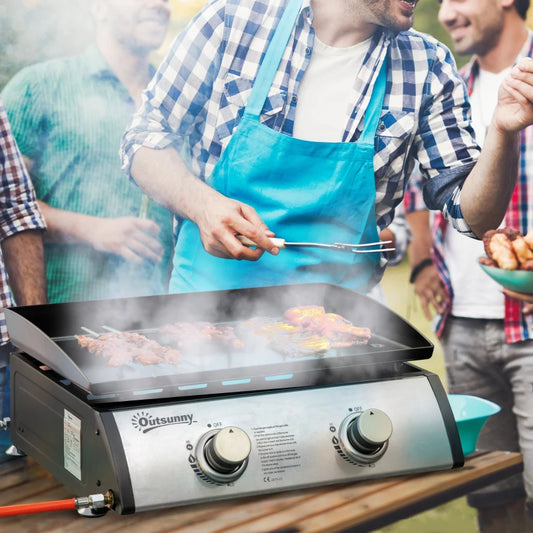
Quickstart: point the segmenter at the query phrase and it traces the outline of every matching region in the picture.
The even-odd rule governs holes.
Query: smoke
[[[432,345],[400,317],[371,299],[344,288],[326,284],[314,284],[181,294],[59,304],[41,309],[23,308],[19,311],[45,334],[58,342],[86,374],[95,387],[90,389],[97,394],[113,393],[119,381],[133,379],[132,384],[124,383],[120,387],[138,386],[134,378],[155,379],[147,383],[146,388],[167,388],[162,394],[182,394],[176,387],[186,384],[208,384],[219,392],[223,380],[247,378],[249,382],[241,386],[247,390],[259,390],[300,386],[335,384],[351,381],[389,377],[395,373],[395,363],[430,356]],[[243,336],[244,350],[221,349],[214,346],[200,344],[192,353],[184,353],[182,364],[172,367],[168,365],[129,365],[125,368],[108,368],[102,358],[91,357],[84,351],[76,348],[76,340],[62,340],[84,332],[82,326],[100,334],[110,330],[136,331],[152,337],[160,326],[178,321],[206,321],[236,325],[253,317],[271,317],[280,319],[289,307],[299,305],[324,305],[326,311],[341,314],[355,325],[370,327],[372,336],[368,344],[355,345],[345,349],[334,349],[322,356],[287,357],[265,347],[260,340],[249,342],[251,337]],[[25,349],[33,342],[35,348],[27,352],[39,359],[47,342],[34,336],[37,330],[21,330]],[[207,390],[198,388],[185,394],[204,394]],[[54,362],[45,360],[45,364],[54,367]],[[287,379],[274,380],[275,376]],[[73,376],[65,376],[74,381]]]
[[[2,16],[0,18],[0,90],[4,87],[8,80],[19,70],[25,66],[51,58],[76,54],[86,47],[93,37],[93,28],[92,19],[89,13],[87,0],[3,0]]]
[[[325,285],[313,287],[296,285],[291,289],[273,288],[188,295],[173,295],[123,300],[110,300],[55,307],[51,312],[54,316],[53,325],[47,324],[42,329],[51,337],[71,336],[82,333],[81,325],[101,333],[104,325],[123,331],[155,328],[174,321],[197,321],[228,322],[244,320],[254,317],[280,317],[288,307],[303,305],[324,305],[327,312],[336,312],[348,318],[354,325],[369,327],[374,335],[368,347],[359,347],[351,354],[344,354],[347,360],[343,360],[335,354],[322,358],[309,358],[310,363],[319,368],[322,375],[329,373],[346,373],[345,368],[364,361],[366,370],[370,360],[378,361],[398,360],[393,354],[390,358],[387,353],[395,352],[400,360],[416,359],[408,348],[420,348],[427,354],[427,345],[400,319],[374,301],[346,290]],[[89,14],[87,0],[4,0],[8,4],[0,19],[0,88],[22,67],[51,58],[78,54],[92,41],[93,25]],[[249,359],[243,363],[253,367],[268,366],[269,360],[262,360],[256,350],[247,354]],[[167,37],[173,38],[185,21],[176,17]],[[288,361],[280,367],[280,373],[290,372],[292,362]],[[308,375],[305,367],[300,365],[302,376]],[[98,119],[96,110],[90,115]]]

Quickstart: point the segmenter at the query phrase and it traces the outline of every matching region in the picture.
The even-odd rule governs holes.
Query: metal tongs
[[[380,246],[392,243],[392,240],[358,244],[338,243],[329,244],[325,243],[301,242],[288,242],[284,239],[271,237],[270,239],[273,244],[280,249],[293,246],[302,247],[308,247],[321,248],[356,253],[377,253],[395,251],[395,247],[383,248],[376,248],[366,249],[375,246]],[[252,247],[257,245],[254,241],[242,235],[237,235],[238,240],[244,245]]]

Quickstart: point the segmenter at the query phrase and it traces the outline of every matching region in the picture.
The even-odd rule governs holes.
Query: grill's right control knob
[[[212,480],[225,483],[231,482],[239,478],[246,468],[251,450],[251,442],[249,437],[241,428],[230,426],[219,430],[212,431],[204,435],[198,444],[197,449],[197,453],[198,463],[203,472]]]
[[[349,457],[360,463],[367,464],[375,462],[385,453],[392,431],[392,423],[388,415],[384,412],[378,409],[368,409],[362,412],[352,415],[346,418],[341,424],[339,431],[339,438],[342,448]]]

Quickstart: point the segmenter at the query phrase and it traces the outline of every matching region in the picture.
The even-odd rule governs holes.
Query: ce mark
[[[275,482],[283,480],[282,479],[282,477],[275,477],[265,476],[263,479],[264,483],[271,483]]]

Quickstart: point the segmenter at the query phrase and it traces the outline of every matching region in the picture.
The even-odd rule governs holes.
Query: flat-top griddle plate
[[[401,317],[372,299],[345,288],[326,284],[301,284],[225,291],[203,292],[9,308],[6,312],[8,332],[15,345],[68,380],[89,391],[89,401],[110,402],[229,392],[283,388],[305,384],[320,384],[322,376],[338,373],[345,375],[361,365],[431,358],[433,344]],[[327,312],[340,314],[357,326],[371,328],[372,336],[368,343],[341,349],[333,349],[321,356],[292,357],[283,355],[260,342],[255,345],[248,342],[240,350],[207,343],[197,345],[194,350],[182,352],[182,361],[179,365],[130,363],[121,367],[110,367],[104,358],[93,355],[78,345],[75,335],[84,334],[83,326],[98,333],[106,333],[106,327],[121,331],[135,331],[157,339],[156,331],[161,325],[182,321],[188,322],[203,321],[233,325],[254,317],[280,318],[289,307],[322,304]]]

